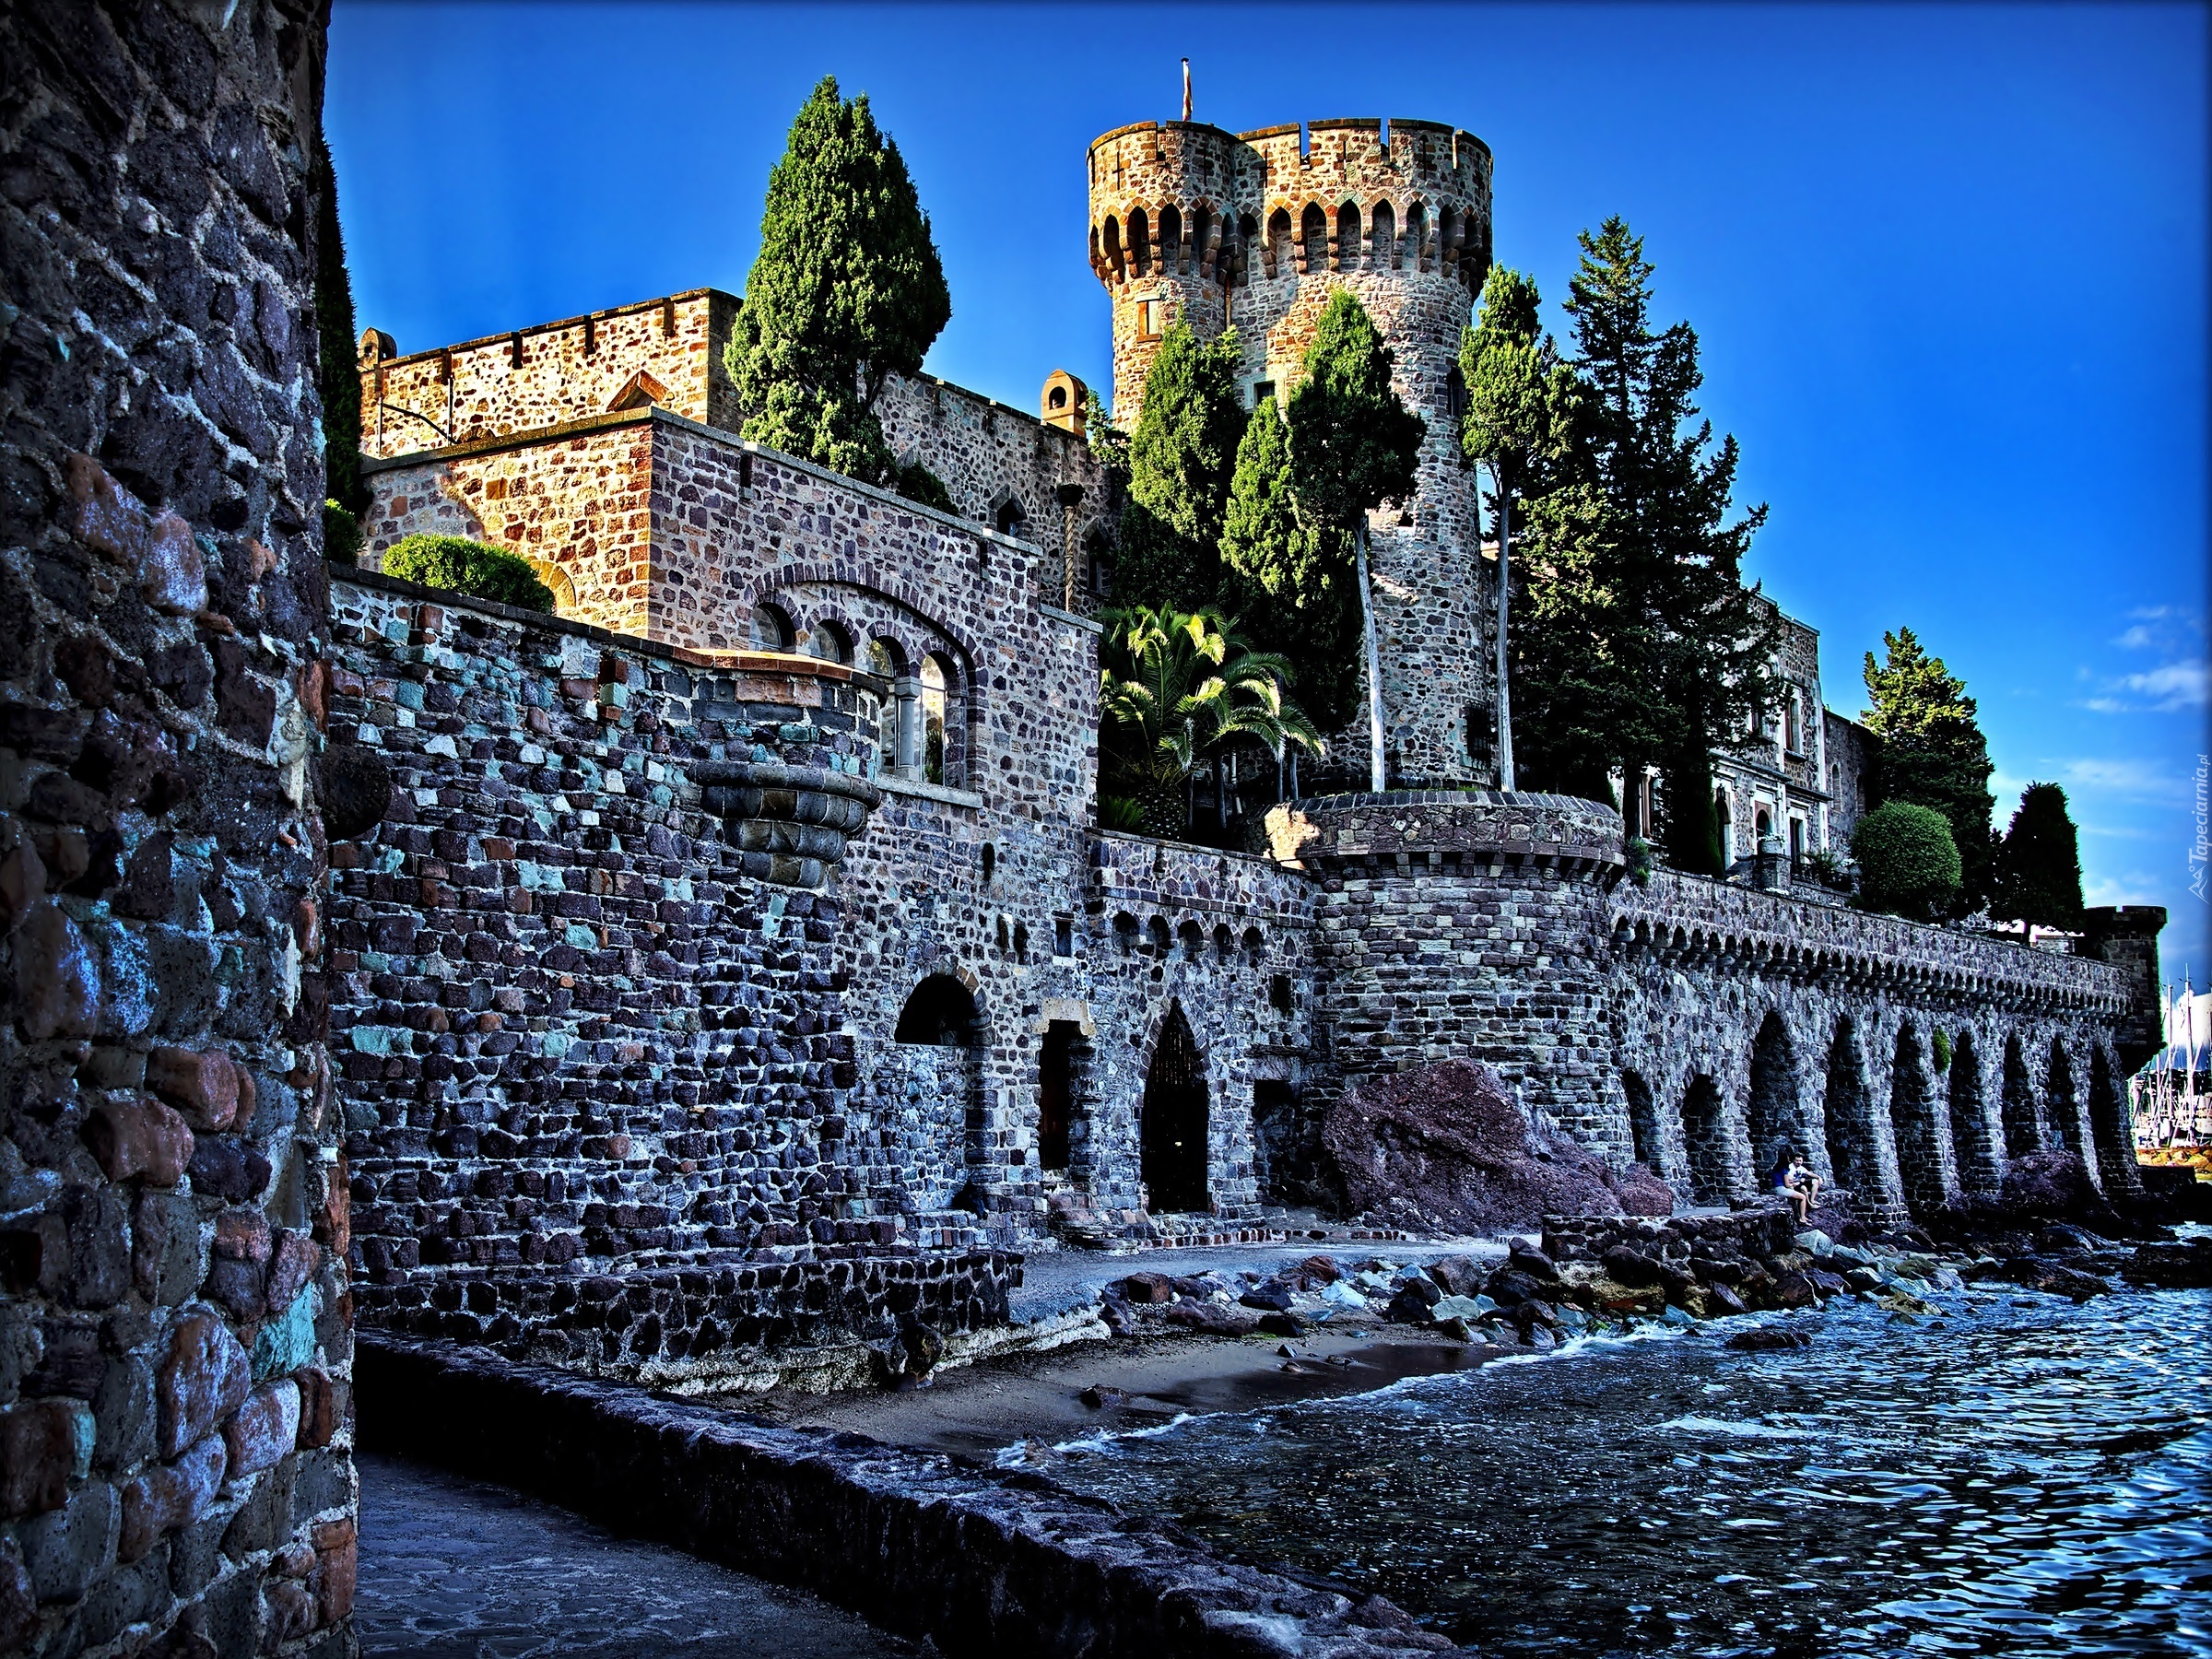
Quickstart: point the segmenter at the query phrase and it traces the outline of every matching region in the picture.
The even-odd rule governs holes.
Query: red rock
[[[32,905],[15,933],[12,943],[17,980],[17,1018],[27,1038],[38,1042],[59,1037],[90,1037],[98,1028],[100,980],[97,958],[76,924],[50,899]]]
[[[238,1073],[228,1056],[219,1053],[199,1053],[173,1047],[157,1047],[147,1056],[146,1077],[147,1086],[174,1104],[196,1131],[218,1131],[228,1128],[237,1116],[240,1100]]]
[[[69,1480],[76,1466],[81,1420],[87,1417],[86,1406],[76,1400],[47,1399],[20,1402],[0,1414],[0,1514],[14,1516],[40,1513],[60,1507],[66,1500]]]
[[[228,1450],[221,1436],[210,1433],[170,1464],[151,1466],[124,1485],[122,1490],[122,1528],[117,1554],[125,1562],[139,1559],[166,1533],[190,1524],[204,1514],[220,1487],[228,1463]]]
[[[306,1367],[291,1374],[300,1390],[301,1405],[298,1443],[301,1449],[314,1449],[328,1445],[339,1427],[341,1413],[340,1387],[322,1367]]]
[[[300,1417],[300,1392],[297,1383],[288,1378],[253,1391],[222,1431],[229,1457],[229,1478],[233,1480],[273,1465],[296,1445]]]
[[[316,1599],[300,1584],[286,1579],[273,1579],[265,1585],[264,1594],[267,1610],[265,1630],[266,1639],[278,1643],[302,1636],[315,1628],[317,1611]]]
[[[276,1551],[270,1560],[271,1569],[280,1576],[294,1579],[306,1579],[317,1565],[317,1553],[311,1545],[295,1542]]]
[[[1130,1274],[1119,1281],[1125,1300],[1133,1303],[1154,1304],[1167,1303],[1173,1299],[1173,1291],[1170,1279],[1162,1275],[1147,1271]]]
[[[192,616],[207,607],[208,594],[204,558],[187,523],[174,512],[166,512],[154,522],[147,537],[137,573],[149,603],[156,608],[178,616]]]
[[[1462,1231],[1535,1228],[1546,1215],[1618,1215],[1624,1210],[1615,1177],[1600,1159],[1563,1133],[1531,1130],[1502,1083],[1488,1068],[1460,1061],[1372,1078],[1330,1105],[1321,1130],[1322,1172],[1347,1215],[1381,1211],[1400,1201]]]
[[[121,488],[91,456],[72,453],[65,462],[65,481],[76,509],[70,529],[76,538],[107,557],[135,567],[141,559],[150,528],[149,515],[134,496]]]
[[[318,1597],[323,1623],[331,1625],[347,1617],[352,1609],[358,1581],[358,1539],[354,1521],[347,1519],[317,1524],[310,1535],[319,1557]]]
[[[111,1180],[121,1181],[142,1176],[151,1184],[165,1187],[178,1185],[191,1159],[194,1138],[181,1113],[148,1097],[112,1099],[94,1111],[85,1128],[85,1138]]]
[[[279,1232],[269,1269],[265,1294],[266,1305],[274,1311],[288,1308],[321,1265],[322,1248],[303,1232],[289,1230]]]
[[[324,1190],[320,1214],[315,1218],[314,1232],[335,1258],[347,1256],[350,1242],[350,1178],[347,1161],[342,1155],[335,1165],[326,1167],[324,1172]]]
[[[273,1235],[265,1216],[254,1209],[240,1207],[224,1210],[217,1218],[212,1248],[217,1256],[261,1265],[268,1263],[273,1252]]]
[[[169,1355],[156,1371],[160,1454],[170,1458],[199,1440],[245,1400],[252,1388],[249,1356],[227,1325],[214,1314],[203,1312],[182,1320],[173,1336]]]

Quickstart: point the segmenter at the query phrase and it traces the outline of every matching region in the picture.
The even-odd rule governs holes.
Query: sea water
[[[2212,1292],[2123,1292],[2085,1303],[1986,1285],[1943,1296],[1937,1319],[1911,1321],[1846,1298],[1822,1312],[1784,1317],[1815,1335],[1809,1348],[1746,1353],[1724,1345],[1744,1321],[1578,1342],[1556,1353],[1401,1382],[1382,1391],[1254,1411],[1195,1416],[1135,1434],[1088,1437],[1051,1462],[1054,1477],[1140,1512],[1170,1514],[1227,1556],[1391,1599],[1453,1639],[1500,1655],[2212,1654]]]

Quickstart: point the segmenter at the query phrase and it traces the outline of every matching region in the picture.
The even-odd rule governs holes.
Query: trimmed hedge
[[[382,570],[385,574],[498,603],[550,614],[555,608],[554,594],[537,576],[526,559],[508,550],[459,536],[418,534],[403,538],[383,558]]]
[[[1918,920],[1930,920],[1945,912],[1961,887],[1961,859],[1947,818],[1930,807],[1891,801],[1861,817],[1852,833],[1852,849],[1860,872],[1859,903],[1865,909],[1888,912]]]

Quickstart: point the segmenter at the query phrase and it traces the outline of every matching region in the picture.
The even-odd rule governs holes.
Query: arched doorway
[[[1763,1184],[1784,1147],[1810,1159],[1813,1150],[1803,1143],[1803,1120],[1794,1052],[1785,1026],[1778,1013],[1771,1010],[1765,1017],[1756,1036],[1750,1062],[1747,1115],[1756,1179]]]
[[[1948,1084],[1948,1100],[1954,1153],[1960,1187],[1969,1191],[1994,1192],[2002,1182],[1988,1122],[1978,1049],[1971,1030],[1961,1030],[1954,1041]]]
[[[923,1143],[915,1160],[924,1209],[953,1208],[982,1212],[983,1184],[990,1177],[982,1075],[982,1020],[974,997],[959,978],[947,972],[925,976],[905,1000],[894,1033],[895,1049],[887,1065],[884,1081],[897,1098],[912,1103],[924,1125]]]
[[[1908,1209],[1917,1218],[1941,1209],[1946,1198],[1933,1093],[1917,1031],[1909,1022],[1900,1028],[1892,1065],[1891,1117],[1895,1134],[1900,1173]]]
[[[1682,1100],[1682,1119],[1693,1201],[1700,1205],[1725,1205],[1732,1191],[1731,1150],[1723,1097],[1712,1077],[1700,1073],[1690,1079]]]
[[[1141,1177],[1147,1190],[1149,1208],[1156,1212],[1195,1211],[1209,1209],[1207,1156],[1208,1102],[1204,1061],[1180,1004],[1171,1005],[1147,1069],[1140,1116]]]
[[[2018,1033],[2008,1036],[2004,1052],[2001,1115],[2006,1158],[2018,1159],[2041,1149],[2042,1139],[2032,1083]]]
[[[1853,1022],[1847,1015],[1838,1019],[1829,1055],[1824,1111],[1830,1166],[1839,1182],[1859,1197],[1861,1209],[1882,1203],[1882,1188],[1871,1104],[1863,1059]]]

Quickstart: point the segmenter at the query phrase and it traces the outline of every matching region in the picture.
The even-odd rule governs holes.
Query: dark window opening
[[[1072,918],[1056,917],[1054,928],[1054,954],[1059,957],[1071,957],[1075,954]]]
[[[1080,1027],[1073,1021],[1051,1021],[1042,1043],[1040,1071],[1038,1144],[1040,1167],[1046,1171],[1065,1171],[1070,1162],[1070,1125],[1075,1114],[1075,1050],[1080,1040]]]
[[[1278,1012],[1288,1014],[1294,1010],[1294,997],[1291,977],[1284,972],[1271,976],[1269,987],[1269,1005]]]

